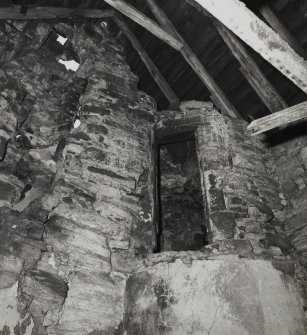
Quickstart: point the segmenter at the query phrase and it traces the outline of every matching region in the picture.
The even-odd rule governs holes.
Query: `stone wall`
[[[281,207],[276,214],[285,226],[287,235],[293,246],[296,252],[298,278],[305,289],[305,293],[307,297],[307,213],[307,141],[306,122],[296,124],[283,129],[279,129],[262,137],[263,143],[267,151],[266,160],[267,169],[269,173],[276,181],[279,185],[279,195]]]
[[[200,252],[176,253],[166,253],[149,258],[142,268],[129,279],[126,291],[126,314],[124,326],[128,334],[153,334],[155,329],[160,334],[186,334],[190,332],[196,334],[208,333],[213,334],[272,334],[305,333],[304,296],[300,285],[303,272],[298,261],[297,253],[288,236],[285,227],[282,213],[284,206],[280,199],[279,182],[268,168],[269,162],[273,164],[267,146],[258,138],[252,138],[246,131],[247,123],[242,120],[235,120],[221,115],[209,103],[193,102],[182,103],[179,112],[168,111],[157,116],[157,133],[180,131],[195,131],[199,165],[201,174],[205,214],[205,222],[209,235],[209,245],[204,246]],[[149,321],[144,324],[140,321],[140,314]],[[256,299],[251,303],[251,296]]]
[[[292,251],[292,247],[286,236],[283,224],[275,214],[282,208],[278,194],[278,183],[267,172],[264,156],[266,151],[261,142],[256,138],[252,138],[246,131],[247,124],[245,121],[226,118],[215,112],[207,112],[204,117],[204,124],[198,128],[197,134],[199,146],[199,156],[202,167],[204,188],[206,195],[212,241],[234,240],[237,247],[249,246],[243,241],[248,241],[251,245],[253,253],[275,256],[287,255]]]
[[[192,102],[186,102],[181,105],[181,110],[176,112],[168,111],[159,115],[157,122],[157,132],[163,132],[168,128],[168,132],[193,130],[196,134],[196,141],[197,153],[201,175],[205,215],[204,222],[207,226],[209,241],[212,245],[216,244],[219,249],[222,245],[227,249],[237,252],[249,252],[267,257],[276,257],[285,256],[292,252],[292,247],[286,235],[283,223],[279,219],[277,214],[282,208],[279,197],[279,185],[273,177],[268,174],[265,162],[265,156],[266,150],[262,143],[256,138],[252,138],[246,131],[247,124],[244,120],[233,119],[223,116],[216,111],[210,103]]]
[[[149,136],[152,125],[155,105],[152,99],[136,89],[137,79],[125,63],[123,46],[98,24],[41,24],[7,22],[2,24],[1,39],[9,42],[1,54],[3,67],[0,98],[1,129],[0,222],[0,334],[75,334],[116,334],[120,331],[124,305],[123,299],[126,276],[130,270],[130,260],[147,253],[152,248],[151,208],[149,188],[150,150]],[[58,62],[59,58],[79,61],[80,67],[76,73],[69,71]],[[81,127],[72,130],[73,119],[81,105]],[[58,31],[69,38],[63,47],[56,40]]]
[[[1,24],[1,70],[0,114],[0,334],[64,335],[177,334],[282,334],[304,335],[303,304],[296,282],[299,278],[297,253],[287,237],[303,255],[305,249],[299,232],[305,230],[304,183],[305,141],[285,149],[293,158],[295,174],[288,174],[287,163],[279,153],[285,150],[281,147],[274,153],[278,163],[277,167],[264,145],[247,134],[245,121],[230,119],[219,114],[210,103],[191,102],[182,104],[180,111],[166,111],[156,115],[156,132],[172,131],[195,132],[203,196],[204,224],[210,235],[210,243],[197,252],[167,252],[156,255],[149,255],[153,247],[150,169],[150,133],[154,124],[155,104],[151,98],[137,90],[137,80],[125,62],[122,44],[97,22],[84,24],[6,22]],[[78,72],[67,71],[58,59],[77,61],[80,65]],[[80,111],[81,127],[72,129],[73,120]],[[63,47],[57,41],[57,33],[67,36],[68,40]],[[292,186],[279,195],[279,184]]]

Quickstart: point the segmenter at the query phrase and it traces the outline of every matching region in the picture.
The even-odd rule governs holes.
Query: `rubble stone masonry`
[[[307,267],[307,186],[307,146],[306,123],[298,123],[284,129],[280,129],[276,132],[264,137],[263,142],[265,146],[266,150],[265,160],[268,172],[276,181],[279,186],[279,201],[282,207],[275,214],[284,225],[286,234],[294,249],[296,254],[298,279],[305,289],[305,296],[307,296],[307,275],[306,271]]]
[[[245,121],[222,116],[211,103],[190,102],[182,103],[179,111],[156,112],[156,105],[152,98],[137,89],[138,79],[127,65],[122,41],[110,33],[107,27],[98,22],[50,23],[16,22],[0,22],[0,144],[0,335],[152,335],[157,334],[180,335],[192,334],[229,335],[305,335],[302,287],[306,280],[303,268],[306,254],[306,141],[302,138],[272,147],[247,133]],[[195,132],[204,213],[202,225],[209,243],[197,251],[168,251],[152,255],[154,243],[152,215],[151,146],[151,131],[178,130]],[[59,60],[81,64],[76,72],[68,70]],[[63,46],[57,41],[58,33],[69,38]],[[80,127],[72,128],[76,119],[80,118]]]
[[[151,233],[151,208],[149,196],[150,147],[149,142],[155,104],[151,98],[137,90],[138,79],[130,70],[124,59],[123,47],[98,24],[39,24],[7,22],[1,26],[0,37],[8,46],[1,52],[2,62],[0,103],[1,143],[2,155],[0,181],[0,334],[75,334],[115,334],[119,331],[123,313],[123,300],[126,274],[130,271],[128,259],[145,253],[152,248]],[[68,60],[77,59],[81,66],[75,74],[57,61],[61,58]],[[81,126],[77,129],[72,128],[73,120],[80,107]],[[58,31],[69,38],[63,47],[56,40]]]

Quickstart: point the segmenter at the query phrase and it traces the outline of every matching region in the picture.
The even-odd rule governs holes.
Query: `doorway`
[[[202,192],[200,172],[198,162],[194,131],[187,134],[177,134],[168,139],[162,138],[156,145],[156,153],[157,157],[156,162],[156,188],[157,213],[156,217],[157,235],[157,245],[156,252],[167,251],[176,251],[199,250],[207,244],[207,233],[205,225],[204,208]]]

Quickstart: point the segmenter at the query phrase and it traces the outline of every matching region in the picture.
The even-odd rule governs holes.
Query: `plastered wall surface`
[[[292,278],[276,270],[269,261],[240,259],[236,256],[213,257],[206,260],[194,259],[192,253],[177,259],[174,255],[171,263],[167,258],[163,260],[163,256],[151,258],[145,268],[141,269],[130,277],[127,283],[126,298],[130,303],[126,305],[125,326],[128,335],[150,334],[173,334],[179,335],[194,334],[229,335],[233,334],[244,335],[283,335],[292,334],[301,335],[305,334],[302,301]]]

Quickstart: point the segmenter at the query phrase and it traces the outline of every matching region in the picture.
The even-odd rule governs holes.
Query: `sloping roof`
[[[270,113],[267,108],[255,92],[239,70],[240,66],[218,33],[211,20],[184,0],[156,0],[168,16],[178,31],[199,58],[209,73],[221,88],[243,117],[248,120],[252,118],[256,119]],[[184,59],[181,54],[126,17],[125,20],[145,49],[154,61],[167,81],[181,100],[209,100],[210,93]],[[307,0],[286,0],[258,1],[248,0],[247,4],[257,15],[261,16],[257,9],[263,3],[269,3],[271,7],[280,18],[283,23],[307,51]],[[289,80],[251,49],[246,46],[253,59],[258,63],[261,69],[278,92],[285,100],[290,107],[306,100],[306,95]],[[140,77],[139,88],[152,96],[157,100],[159,108],[167,108],[168,102],[153,80],[137,53],[128,41],[127,46],[127,60],[133,71]],[[25,4],[29,6],[34,5],[43,6],[91,8],[110,8],[101,0],[11,0],[1,1],[1,6]],[[144,0],[125,0],[149,17],[154,19]]]

